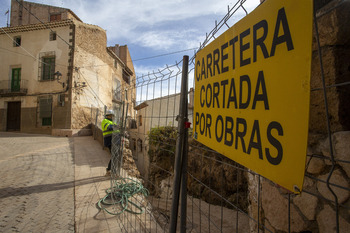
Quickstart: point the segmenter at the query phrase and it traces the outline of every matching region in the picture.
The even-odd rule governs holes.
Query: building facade
[[[121,46],[107,47],[107,39],[106,32],[100,27],[83,23],[72,11],[68,9],[21,1],[12,1],[11,10],[11,27],[0,28],[0,130],[50,134],[62,136],[68,136],[87,133],[92,123],[92,109],[98,109],[102,119],[103,109],[114,109],[118,113],[124,103],[129,103],[130,107],[127,115],[134,117],[133,108],[136,93],[121,91],[129,88],[135,84],[135,73],[127,46]]]

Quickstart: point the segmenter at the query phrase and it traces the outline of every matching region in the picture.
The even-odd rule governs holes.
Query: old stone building
[[[0,28],[0,130],[50,134],[65,136],[78,135],[89,133],[92,117],[92,109],[98,109],[101,116],[105,108],[113,109],[118,113],[123,103],[129,103],[130,107],[127,115],[134,117],[133,104],[136,93],[121,90],[131,89],[135,82],[135,78],[133,64],[127,46],[119,46],[107,47],[107,40],[106,31],[99,27],[84,23],[69,9],[22,1],[11,0],[11,27]]]

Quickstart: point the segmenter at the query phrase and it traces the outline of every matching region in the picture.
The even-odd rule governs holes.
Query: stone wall
[[[91,128],[91,124],[92,120],[91,115],[91,108],[84,107],[76,105],[74,109],[74,114],[72,114],[72,123],[73,121],[72,128],[75,129],[84,129]],[[93,117],[95,117],[94,115]]]
[[[228,158],[213,151],[209,148],[203,145],[192,138],[189,138],[188,169],[191,176],[188,176],[188,194],[194,197],[197,197],[211,204],[218,205],[222,205],[228,208],[232,208],[234,207],[221,199],[223,197],[243,211],[247,211],[248,203],[247,196],[248,184],[243,167]],[[192,178],[192,176],[200,180],[201,183]],[[205,186],[210,187],[210,189],[206,188]],[[216,193],[220,195],[219,197]]]
[[[295,195],[273,183],[261,177],[260,201],[261,207],[260,212],[260,223],[273,232],[288,232],[288,198],[290,198],[290,216],[291,232],[320,232],[322,233],[335,232],[336,224],[336,214],[335,210],[334,197],[328,188],[325,182],[331,172],[332,164],[330,159],[329,140],[327,136],[320,134],[310,134],[309,141],[307,165],[306,176],[304,181],[303,192],[299,195]],[[341,206],[349,206],[350,188],[350,167],[349,163],[340,161],[349,161],[350,155],[350,131],[342,131],[332,134],[334,156],[336,160],[340,160],[335,164],[335,169],[331,175],[329,182],[340,187],[331,186],[338,199],[340,232],[346,232],[350,227],[350,212]],[[258,209],[258,176],[249,174],[249,214],[255,219],[257,219]],[[257,223],[251,222],[251,232],[257,232]]]
[[[121,109],[121,100],[125,100],[124,91],[121,92],[121,98],[116,100],[117,79],[121,83],[122,90],[127,87],[128,91],[128,96],[127,100],[129,105],[128,111],[128,115],[132,117],[135,116],[132,103],[136,95],[136,90],[130,90],[130,86],[123,80],[123,74],[124,64],[111,52],[107,50],[107,38],[105,30],[97,26],[85,24],[79,22],[75,22],[75,43],[76,47],[74,53],[74,62],[75,70],[73,78],[72,107],[74,110],[78,109],[79,111],[73,111],[72,128],[86,127],[91,122],[83,116],[87,114],[80,115],[81,111],[78,108],[91,108],[91,107],[103,109],[105,105],[109,109],[115,109],[116,117],[122,115],[116,110]],[[123,48],[127,48],[125,45]]]
[[[306,167],[306,174],[304,179],[303,192],[299,195],[295,195],[273,183],[261,177],[260,196],[259,195],[259,176],[248,173],[247,177],[249,182],[249,215],[256,220],[259,218],[261,231],[264,232],[264,226],[273,232],[288,232],[289,222],[291,232],[336,232],[336,213],[335,198],[327,186],[326,182],[329,177],[329,182],[338,186],[330,186],[336,195],[338,202],[339,232],[347,232],[350,228],[350,211],[343,206],[349,206],[350,188],[350,146],[350,85],[335,85],[350,81],[350,32],[348,25],[350,21],[350,1],[344,1],[338,7],[334,7],[342,1],[334,0],[317,11],[317,20],[319,31],[321,48],[329,111],[332,147],[330,148],[330,140],[328,136],[324,95],[322,88],[321,72],[316,40],[314,29],[312,65],[309,134]],[[250,226],[251,232],[257,232],[258,228],[257,222],[251,221]],[[331,153],[332,149],[335,160],[332,164]],[[290,212],[290,222],[287,217]]]
[[[247,181],[244,172],[243,167],[231,160],[213,151],[207,147],[193,139],[189,137],[188,166],[189,175],[187,185],[188,195],[198,198],[211,204],[233,208],[233,206],[223,201],[220,195],[235,205],[241,210],[246,211],[248,206],[247,195]],[[149,138],[150,143],[148,152],[149,160],[149,183],[147,183],[150,194],[156,197],[167,198],[171,197],[173,181],[175,150],[177,132],[174,127],[166,126],[168,127],[152,128]],[[196,180],[193,177],[200,180],[200,183]]]
[[[76,27],[75,38],[76,46],[80,49],[84,50],[88,53],[92,54],[108,64],[114,64],[113,59],[109,56],[107,56],[107,50],[106,52],[107,44],[107,38],[106,31],[101,28],[98,26],[86,24],[85,23],[75,22]]]
[[[326,87],[350,81],[350,31],[348,28],[348,22],[350,22],[350,14],[348,13],[350,9],[350,2],[346,1],[342,4],[329,12],[339,1],[335,0],[319,10],[317,14],[317,20],[322,56]],[[322,86],[321,72],[316,40],[316,32],[314,31],[311,82],[310,115],[310,124],[309,128],[311,132],[323,133],[327,133],[326,116],[323,90],[319,90]],[[327,88],[327,96],[331,128],[333,132],[350,130],[350,97],[350,85],[345,86],[331,87]]]
[[[99,107],[101,112],[105,104],[109,109],[112,105],[112,76],[114,60],[107,52],[106,47],[107,39],[105,30],[104,30],[97,26],[85,24],[79,22],[75,22],[75,40],[74,63],[75,69],[72,82],[72,129],[79,129],[89,127],[91,122],[91,107]]]

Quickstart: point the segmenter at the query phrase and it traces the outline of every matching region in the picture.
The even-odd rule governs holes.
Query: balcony
[[[27,94],[28,88],[28,80],[21,80],[15,85],[9,80],[1,80],[0,83],[0,97],[1,97],[22,96]]]

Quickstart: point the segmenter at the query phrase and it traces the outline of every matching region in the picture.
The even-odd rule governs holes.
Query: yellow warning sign
[[[312,17],[313,11],[312,0],[267,0],[248,15],[196,54],[195,71],[194,128],[194,138],[213,149],[282,186],[294,192],[302,189],[306,156],[307,144],[309,109],[312,38]]]

